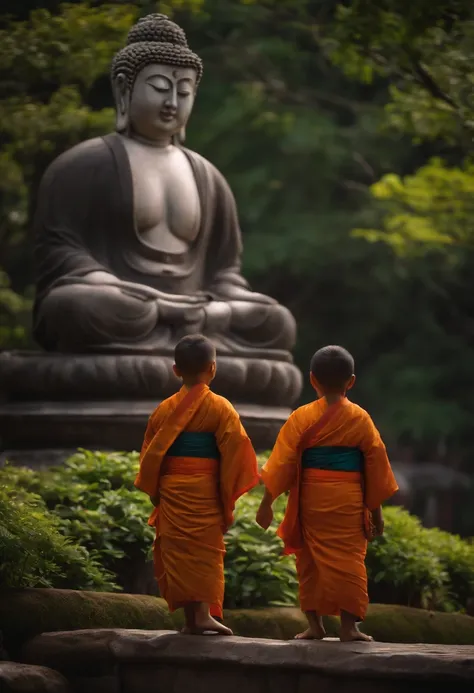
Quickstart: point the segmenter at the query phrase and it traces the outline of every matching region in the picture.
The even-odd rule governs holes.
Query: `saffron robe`
[[[153,498],[159,495],[159,504],[151,515],[149,523],[157,528],[154,549],[155,572],[161,594],[172,612],[190,602],[204,602],[209,604],[213,616],[222,617],[224,590],[224,533],[231,524],[236,500],[259,482],[256,454],[233,406],[224,398],[215,394],[205,385],[198,385],[188,390],[183,387],[179,392],[160,404],[150,417],[141,453],[139,473],[134,485]],[[186,448],[186,436],[198,441],[193,446]],[[214,440],[215,455],[208,439]],[[180,453],[187,450],[188,457]]]
[[[398,490],[382,439],[368,413],[346,398],[328,410],[327,401],[323,398],[295,410],[282,428],[270,457],[261,472],[261,478],[273,499],[290,490],[290,494],[285,518],[278,531],[285,545],[285,553],[295,553],[299,584],[300,605],[303,611],[314,611],[321,615],[340,615],[341,609],[363,620],[368,606],[367,577],[365,565],[367,542],[364,530],[365,514],[377,508]],[[321,419],[322,425],[318,428],[317,422]]]

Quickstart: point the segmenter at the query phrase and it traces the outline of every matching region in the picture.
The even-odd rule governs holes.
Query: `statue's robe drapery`
[[[345,398],[328,418],[326,399],[321,399],[300,408],[293,413],[281,430],[271,455],[261,472],[261,478],[274,499],[288,490],[290,495],[285,518],[278,531],[285,545],[285,553],[295,553],[299,584],[300,606],[305,611],[314,611],[321,615],[340,615],[341,609],[363,619],[368,605],[367,580],[365,561],[367,542],[364,530],[364,516],[367,511],[373,511],[394,494],[398,489],[381,437],[367,412]],[[324,414],[328,419],[312,436],[306,436]]]
[[[199,385],[187,391],[184,387],[175,395],[161,403],[150,417],[142,449],[139,474],[134,484],[151,497],[159,498],[159,504],[151,516],[149,523],[157,528],[154,549],[155,572],[160,591],[172,611],[191,602],[204,602],[210,604],[212,615],[221,617],[224,594],[224,532],[232,524],[235,501],[257,484],[259,479],[255,452],[235,410],[227,400],[211,392],[207,386]]]
[[[58,338],[45,309],[45,305],[60,287],[84,285],[84,276],[95,271],[106,271],[125,281],[148,285],[166,293],[192,295],[197,291],[203,291],[211,297],[220,297],[228,286],[248,287],[240,272],[241,236],[234,198],[223,176],[208,162],[196,153],[184,149],[193,171],[201,204],[201,227],[197,239],[184,255],[162,253],[144,242],[137,233],[134,218],[132,170],[120,135],[113,134],[79,144],[56,159],[46,172],[40,187],[35,224],[35,256],[37,272],[37,290],[34,311],[34,325],[36,340],[48,350],[58,349]],[[119,323],[110,339],[125,338],[135,322],[135,338],[148,331],[152,307],[142,301],[143,315],[136,314],[137,300],[126,296],[119,311],[112,317],[113,309],[97,306],[98,316],[84,318],[92,330],[97,330],[107,338],[107,313]],[[74,312],[74,306],[68,296],[65,306]],[[93,310],[90,301],[87,309]],[[92,293],[90,285],[85,288]]]

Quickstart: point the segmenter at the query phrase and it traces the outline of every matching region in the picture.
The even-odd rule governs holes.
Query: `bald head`
[[[175,366],[181,377],[195,377],[205,373],[216,359],[216,350],[213,343],[209,339],[202,335],[189,335],[181,339],[176,346],[174,354]]]
[[[326,392],[343,392],[347,384],[351,379],[354,374],[355,366],[354,360],[351,354],[345,348],[338,346],[333,345],[324,347],[316,352],[311,359],[311,372],[314,378]]]

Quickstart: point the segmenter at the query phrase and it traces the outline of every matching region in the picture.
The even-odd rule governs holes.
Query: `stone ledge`
[[[152,355],[108,354],[62,354],[58,353],[5,351],[0,354],[0,381],[3,394],[7,402],[41,402],[47,398],[59,402],[101,400],[105,396],[111,400],[163,399],[176,392],[180,384],[173,371],[173,359],[170,354]],[[275,358],[269,358],[270,354],[223,356],[219,357],[216,376],[213,386],[215,392],[237,402],[252,402],[261,405],[291,407],[300,395],[303,383],[302,374],[293,363],[289,354],[274,352]]]
[[[23,652],[23,661],[44,666],[55,666],[65,675],[82,672],[91,667],[95,669],[102,662],[105,666],[118,665],[122,671],[143,667],[149,672],[172,666],[177,670],[193,670],[218,671],[228,668],[252,677],[251,670],[272,670],[268,673],[276,676],[280,673],[291,672],[295,675],[312,674],[317,677],[388,681],[432,682],[436,681],[465,686],[474,684],[474,646],[414,645],[374,643],[343,643],[330,639],[320,642],[288,642],[254,639],[185,636],[169,631],[92,630],[44,634],[35,638],[26,645]]]
[[[41,451],[53,445],[60,449],[71,450],[79,447],[105,450],[140,450],[148,417],[160,400],[141,399],[135,400],[55,401],[42,401],[8,402],[0,405],[0,442],[4,450],[2,459],[14,458],[19,463],[29,465],[30,451],[37,451],[33,457],[41,457]],[[247,403],[234,403],[244,425],[256,449],[265,450],[272,447],[281,427],[291,413],[291,409],[277,406],[266,406]],[[19,454],[18,450],[25,450],[24,454]]]
[[[68,683],[64,677],[56,671],[48,668],[23,664],[12,662],[0,662],[0,693],[70,693],[70,688]]]

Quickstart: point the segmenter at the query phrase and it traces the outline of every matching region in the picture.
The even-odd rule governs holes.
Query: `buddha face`
[[[196,71],[191,68],[182,68],[156,64],[151,64],[142,69],[137,76],[130,96],[129,117],[130,132],[135,134],[151,142],[161,141],[165,138],[170,138],[183,130],[190,116],[194,102],[196,90]]]

